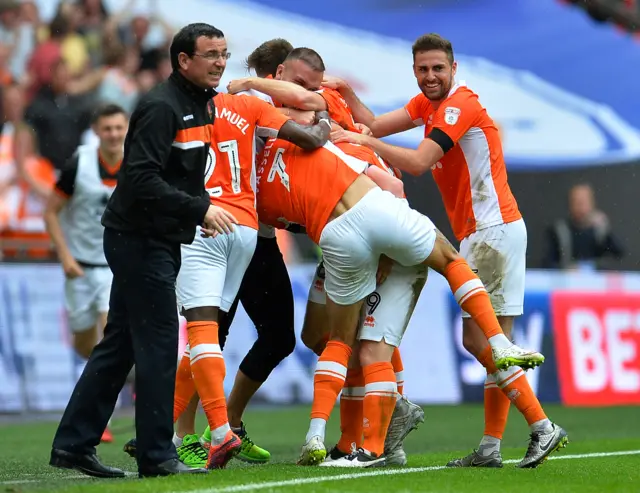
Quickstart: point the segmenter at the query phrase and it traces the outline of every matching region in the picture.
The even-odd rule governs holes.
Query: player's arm
[[[81,267],[73,257],[69,249],[62,230],[59,219],[59,215],[74,192],[75,182],[77,171],[77,156],[74,156],[68,161],[59,178],[54,188],[54,192],[49,195],[43,216],[46,228],[63,268],[65,275],[70,279],[82,276],[84,273]]]
[[[448,150],[454,145],[443,147],[430,138],[424,139],[416,150],[388,144],[374,137],[352,132],[342,131],[331,136],[334,143],[347,142],[366,146],[376,152],[380,157],[394,166],[415,176],[419,176],[431,168],[444,154]]]
[[[416,127],[406,110],[402,108],[377,116],[362,102],[355,92],[347,82],[341,79],[332,77],[326,77],[323,81],[323,86],[330,87],[338,90],[350,108],[356,122],[366,125],[370,129],[374,136],[379,138],[409,130]]]
[[[404,186],[402,180],[395,177],[376,166],[370,165],[364,173],[382,189],[390,192],[395,196],[399,198],[404,198]]]
[[[248,78],[233,80],[228,84],[227,89],[230,94],[234,94],[252,89],[267,94],[283,105],[302,110],[309,110],[318,111],[327,109],[326,103],[321,95],[290,82],[278,80],[253,77],[246,77]]]
[[[299,110],[292,108],[278,108],[279,112],[288,117],[295,122],[302,125],[313,125],[316,115],[315,111],[311,111]]]
[[[277,137],[281,139],[286,140],[306,150],[312,150],[322,146],[327,142],[332,127],[329,118],[328,112],[319,110],[316,114],[316,123],[311,127],[301,125],[291,120],[287,121],[279,130]]]
[[[469,130],[473,125],[479,112],[480,107],[477,101],[469,101],[468,96],[462,95],[458,97],[454,96],[445,104],[441,105],[434,114],[431,133],[420,143],[417,149],[409,149],[388,144],[370,136],[348,132],[342,132],[336,137],[335,142],[352,142],[367,146],[392,165],[415,176],[419,176],[427,171],[441,159]]]

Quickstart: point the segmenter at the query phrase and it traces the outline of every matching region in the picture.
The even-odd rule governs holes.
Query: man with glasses
[[[175,284],[181,263],[181,245],[193,242],[196,226],[202,225],[201,233],[210,236],[230,232],[236,219],[223,209],[212,204],[204,186],[205,166],[210,155],[210,145],[215,115],[211,98],[222,74],[225,61],[220,56],[226,49],[223,32],[210,25],[198,23],[186,26],[175,35],[170,48],[173,71],[169,79],[150,91],[139,103],[131,118],[118,183],[103,214],[105,256],[113,275],[109,312],[103,340],[95,347],[74,390],[54,438],[50,462],[51,466],[78,470],[90,476],[110,478],[125,476],[124,471],[102,464],[94,453],[129,371],[136,364],[136,430],[138,439],[137,460],[139,476],[161,476],[182,473],[203,473],[207,470],[188,467],[178,459],[173,442],[173,406],[178,338]]]

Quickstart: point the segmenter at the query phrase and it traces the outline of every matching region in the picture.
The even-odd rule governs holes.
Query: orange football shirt
[[[415,97],[404,107],[415,124],[425,126],[425,138],[435,128],[440,129],[454,142],[454,146],[432,168],[433,176],[440,191],[454,234],[459,241],[478,230],[518,220],[522,217],[507,181],[507,173],[498,129],[478,99],[478,95],[461,83],[454,86],[447,97],[436,110],[422,93]]]
[[[205,178],[205,187],[210,195],[212,204],[222,207],[235,216],[239,224],[258,229],[258,220],[255,206],[256,202],[255,168],[256,158],[255,137],[275,137],[281,128],[289,119],[271,105],[256,97],[220,93],[214,97],[216,119],[212,131],[212,138]]]

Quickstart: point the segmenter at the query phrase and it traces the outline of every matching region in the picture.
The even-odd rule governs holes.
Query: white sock
[[[547,434],[553,432],[553,427],[551,421],[547,418],[546,418],[531,424],[530,429],[532,433],[538,433]]]
[[[496,451],[499,452],[500,450],[501,440],[495,437],[487,435],[484,435],[482,438],[477,451],[480,456],[486,457],[490,455]]]
[[[326,420],[319,418],[312,418],[310,424],[309,430],[306,437],[307,443],[313,436],[319,436],[324,442],[326,425]]]
[[[514,344],[503,334],[498,334],[488,339],[489,343],[493,349],[504,349],[509,347]]]
[[[215,429],[211,429],[211,445],[219,445],[223,443],[225,439],[227,434],[231,429],[228,423],[227,423]]]
[[[173,443],[176,448],[182,446],[183,440],[184,439],[180,437],[176,434],[178,433],[174,433],[172,440]]]

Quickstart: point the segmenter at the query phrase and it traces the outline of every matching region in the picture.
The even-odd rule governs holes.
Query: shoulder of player
[[[453,106],[463,108],[467,108],[473,110],[482,108],[479,102],[479,98],[477,94],[465,85],[454,86],[454,87],[446,99],[440,104],[439,109],[444,109]]]

